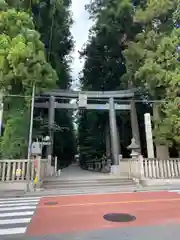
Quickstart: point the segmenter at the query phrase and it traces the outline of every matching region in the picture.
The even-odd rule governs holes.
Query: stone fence
[[[166,182],[163,180],[169,180],[176,181],[180,183],[180,158],[170,158],[166,160],[144,158],[142,156],[139,158],[123,159],[119,161],[120,176],[137,179],[144,183],[145,182],[152,180],[158,180],[155,182],[162,181],[163,184],[164,183]]]
[[[0,190],[16,189],[21,190],[26,190],[27,186],[27,184],[31,182],[33,184],[35,177],[38,176],[38,185],[42,185],[41,184],[46,177],[51,176],[56,172],[55,168],[57,168],[57,158],[55,158],[55,167],[51,166],[51,160],[46,159],[26,160],[28,159],[9,160],[11,159],[4,160],[0,160]]]
[[[180,158],[170,158],[167,160],[154,159],[144,158],[141,156],[138,158],[133,158],[121,159],[119,162],[119,171],[118,175],[122,177],[136,180],[136,181],[146,185],[160,184],[161,185],[167,184],[167,182],[175,182],[180,183]],[[51,160],[45,159],[29,160],[25,159],[15,160],[0,160],[0,190],[27,190],[27,183],[33,183],[36,176],[38,176],[38,184],[39,188],[43,182],[43,180],[50,176],[57,174],[57,158],[55,158],[54,166],[51,166]]]

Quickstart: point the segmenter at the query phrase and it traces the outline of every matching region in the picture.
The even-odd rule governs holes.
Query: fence
[[[41,181],[46,177],[52,175],[56,171],[55,168],[57,168],[57,158],[55,158],[55,167],[51,167],[51,160],[46,159],[32,160],[23,159],[17,160],[0,160],[0,181],[3,182],[25,181],[31,180],[33,181],[36,175],[37,172],[38,176],[38,180]],[[35,168],[35,164],[37,164],[37,171]]]
[[[180,178],[180,158],[171,158],[167,160],[151,159],[149,159],[145,158],[143,162],[144,170],[144,177],[147,178],[159,179],[175,178]]]
[[[137,158],[124,158],[120,160],[119,163],[120,172],[120,176],[127,178],[134,178],[139,176],[139,162]]]
[[[134,158],[124,159],[120,160],[119,164],[120,168],[120,176],[128,178],[139,178],[143,177],[147,179],[165,179],[180,178],[180,158],[171,158],[167,160],[151,159],[146,158],[142,159]],[[51,166],[51,159],[42,159],[38,160],[38,164],[37,171],[35,169],[35,160],[30,160],[29,163],[27,159],[15,160],[0,160],[0,182],[25,182],[31,180],[33,181],[35,177],[37,172],[39,181],[43,181],[47,177],[56,174],[57,170],[57,158],[55,158],[55,167]]]
[[[125,177],[132,178],[138,178],[157,179],[165,179],[180,178],[180,158],[171,158],[167,160],[153,159],[148,158],[140,159],[136,158],[132,158],[130,159],[124,159],[120,160],[119,164],[120,168],[120,175]]]

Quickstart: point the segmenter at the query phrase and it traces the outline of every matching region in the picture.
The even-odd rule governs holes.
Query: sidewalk
[[[73,195],[86,195],[103,194],[111,194],[120,193],[131,192],[129,193],[138,192],[149,192],[164,191],[179,190],[180,192],[180,185],[176,185],[172,186],[161,186],[141,187],[143,186],[136,187],[122,188],[118,190],[116,189],[112,189],[108,191],[103,191],[103,189],[102,189],[98,192],[89,191],[87,188],[87,191],[82,191],[78,193],[69,192],[65,191],[67,192],[58,189],[54,190],[38,190],[34,192],[30,192],[22,193],[24,197],[25,196],[54,196]]]
[[[99,191],[91,191],[87,189],[87,191],[82,190],[77,193],[73,192],[63,191],[58,189],[54,190],[46,190],[40,189],[34,192],[14,191],[0,191],[0,198],[16,197],[37,196],[43,197],[46,196],[55,196],[74,195],[86,195],[103,194],[111,194],[129,192],[131,193],[136,192],[145,192],[164,191],[179,190],[180,192],[180,185],[176,185],[172,186],[161,186],[141,187],[136,187],[122,188],[118,190],[116,189],[107,191],[107,188],[105,191],[102,189]]]
[[[13,190],[10,190],[6,191],[0,191],[0,198],[16,197],[23,197],[26,193],[24,191],[20,190],[21,191]]]

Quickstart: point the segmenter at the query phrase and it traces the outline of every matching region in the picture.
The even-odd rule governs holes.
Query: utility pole
[[[33,123],[34,109],[35,93],[35,84],[33,84],[32,94],[31,101],[31,107],[30,120],[29,133],[28,148],[28,156],[27,171],[27,178],[28,182],[27,191],[31,190],[30,189],[30,162],[31,158],[30,160],[31,153],[32,137]]]
[[[32,91],[31,104],[30,122],[29,133],[28,148],[28,159],[30,159],[31,148],[32,140],[32,136],[33,124],[34,108],[35,91],[35,85],[34,83]]]

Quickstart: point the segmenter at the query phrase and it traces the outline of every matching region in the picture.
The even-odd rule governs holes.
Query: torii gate
[[[116,119],[116,110],[127,110],[131,112],[131,116],[132,136],[136,141],[136,143],[140,146],[139,130],[138,125],[137,115],[135,106],[134,95],[135,89],[115,91],[83,91],[61,90],[58,89],[51,92],[44,93],[43,96],[45,97],[50,96],[48,102],[40,103],[35,103],[36,108],[49,108],[48,115],[48,120],[50,132],[51,141],[51,146],[49,147],[48,154],[50,155],[52,154],[53,138],[52,126],[54,125],[55,109],[77,109],[82,108],[90,110],[104,110],[109,111],[110,134],[111,144],[111,150],[113,161],[113,165],[119,165],[119,154],[118,133]],[[61,98],[75,99],[80,101],[77,103],[60,103],[56,102],[56,97]],[[107,98],[108,104],[90,104],[87,100],[102,99],[106,100]],[[120,99],[129,99],[129,103],[127,100],[127,104],[119,104],[115,103],[115,99],[119,100]]]

